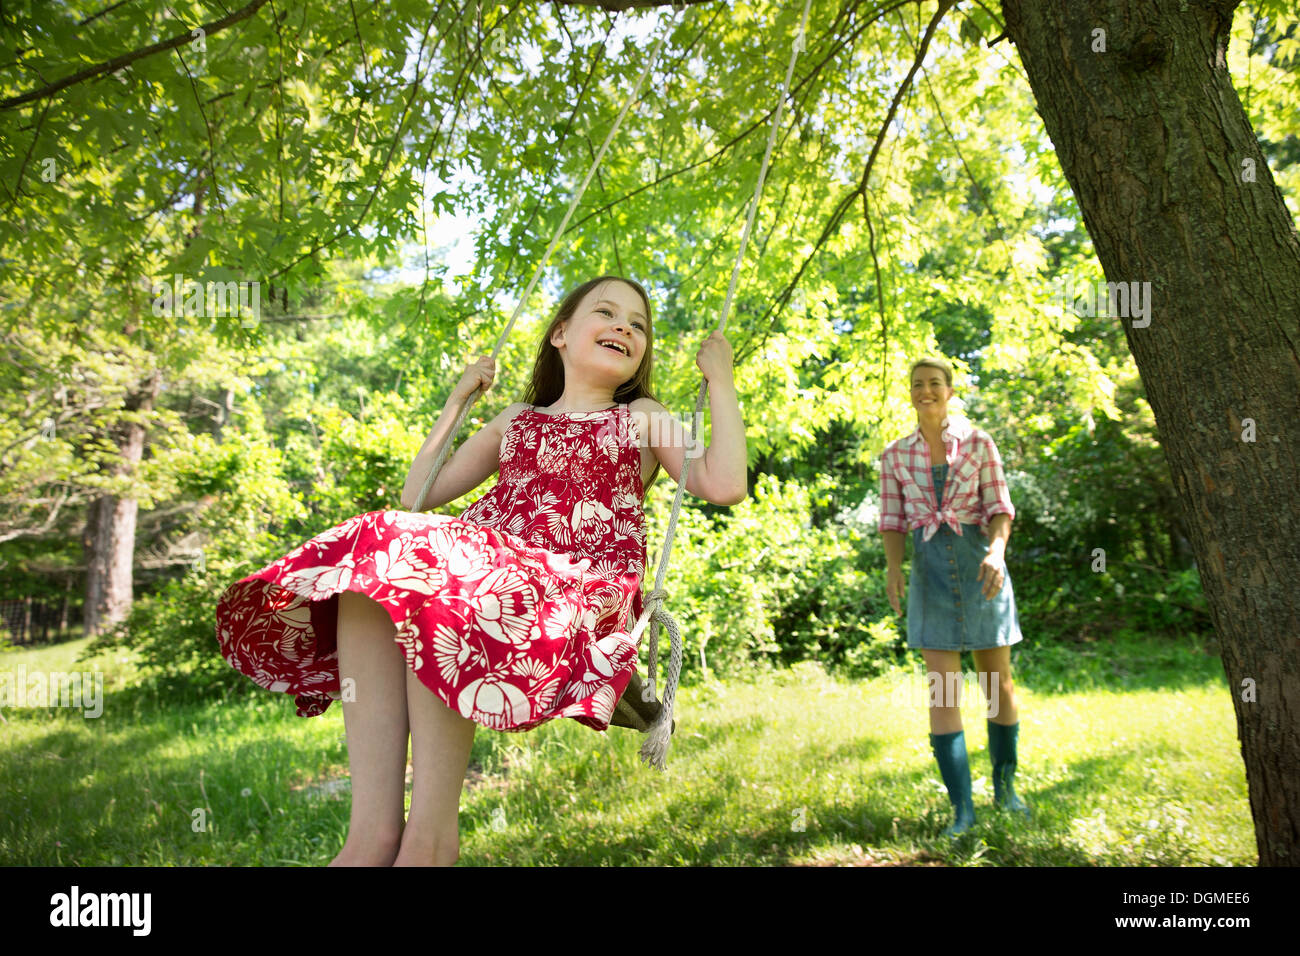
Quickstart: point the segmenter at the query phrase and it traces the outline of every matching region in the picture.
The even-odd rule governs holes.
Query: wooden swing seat
[[[644,684],[638,671],[634,671],[631,679],[618,703],[610,720],[610,726],[625,727],[645,734],[664,707],[658,699],[645,700],[643,690]],[[675,731],[675,720],[673,720],[671,732]]]

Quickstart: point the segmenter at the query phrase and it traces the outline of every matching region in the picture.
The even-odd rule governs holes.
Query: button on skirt
[[[979,525],[963,523],[960,537],[947,525],[941,525],[928,542],[923,542],[923,529],[913,530],[913,554],[908,591],[907,635],[909,648],[959,651],[991,648],[1014,644],[1022,640],[1010,574],[1005,571],[1001,590],[990,599],[983,597],[982,582],[978,580],[979,567],[989,550],[988,539],[981,533]]]

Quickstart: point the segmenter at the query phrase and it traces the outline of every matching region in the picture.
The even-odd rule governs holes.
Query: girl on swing
[[[953,395],[951,366],[941,358],[925,357],[911,366],[911,401],[918,414],[918,429],[888,445],[882,454],[880,529],[884,537],[887,562],[887,595],[896,614],[906,594],[908,648],[920,649],[927,667],[930,688],[929,715],[931,745],[956,815],[953,824],[944,830],[944,836],[960,834],[975,824],[970,772],[960,710],[961,652],[971,650],[989,703],[987,726],[996,805],[1025,815],[1030,811],[1014,792],[1019,716],[1011,674],[1010,646],[1022,640],[1011,583],[1003,557],[1014,513],[997,448],[989,435],[958,415],[950,418],[947,405]],[[905,536],[910,528],[914,544],[910,580],[905,588],[901,569]],[[934,683],[941,678],[942,693],[936,698]]]
[[[458,806],[475,727],[518,732],[562,716],[603,731],[637,664],[624,622],[642,611],[640,585],[646,561],[643,492],[661,465],[676,479],[688,449],[686,432],[651,395],[653,332],[649,299],[640,284],[613,275],[582,283],[564,298],[541,340],[524,403],[511,404],[462,445],[442,468],[424,503],[415,502],[443,438],[476,388],[489,389],[496,369],[488,356],[468,366],[411,467],[401,498],[405,510],[373,512],[351,518],[226,590],[218,609],[218,636],[225,659],[264,688],[295,694],[299,716],[321,715],[333,699],[342,699],[352,787],[350,826],[345,845],[330,865],[451,865],[459,857]],[[695,361],[709,383],[713,441],[688,473],[688,492],[716,504],[733,505],[747,497],[745,433],[733,379],[731,346],[715,331],[700,347]],[[457,518],[413,512],[416,507],[438,507],[474,489],[500,468],[497,483]],[[409,815],[403,820],[408,734],[414,775]],[[670,427],[645,428],[650,417]]]

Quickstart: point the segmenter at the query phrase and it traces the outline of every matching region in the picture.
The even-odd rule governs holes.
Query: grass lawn
[[[967,692],[963,706],[979,824],[953,843],[938,835],[952,816],[929,746],[921,676],[901,671],[869,681],[836,680],[808,663],[750,682],[705,681],[680,690],[677,729],[665,775],[644,768],[636,758],[640,735],[616,728],[601,736],[571,721],[557,721],[524,735],[478,731],[461,808],[462,865],[1254,865],[1256,850],[1231,700],[1219,660],[1191,641],[1132,640],[1067,648],[1019,646],[1015,658],[1022,716],[1017,791],[1036,811],[1028,823],[994,811],[982,704]],[[161,704],[138,686],[129,656],[75,661],[89,641],[0,653],[0,672],[103,671],[103,716],[88,719],[74,708],[4,708],[0,734],[0,865],[324,865],[339,850],[346,834],[349,803],[341,706],[318,718],[297,718],[290,696],[257,690],[228,699]]]

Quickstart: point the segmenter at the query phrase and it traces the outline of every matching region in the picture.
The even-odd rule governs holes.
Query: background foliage
[[[197,41],[190,31],[224,15],[210,4],[30,5],[4,11],[0,89],[0,335],[0,598],[62,598],[85,570],[81,538],[89,502],[108,492],[140,501],[135,609],[106,642],[137,646],[155,673],[205,686],[244,687],[215,652],[212,613],[222,588],[349,515],[395,505],[410,462],[464,364],[493,341],[641,66],[666,11],[611,15],[571,5],[334,4],[269,4]],[[994,436],[1007,465],[1018,510],[1008,555],[1027,638],[1080,644],[1127,630],[1186,639],[1209,625],[1152,416],[1117,319],[1074,315],[1051,300],[1060,280],[1100,280],[1090,243],[1020,70],[985,5],[961,2],[942,23],[915,80],[890,112],[933,5],[817,1],[729,327],[750,444],[751,499],[727,510],[690,502],[681,523],[669,587],[695,673],[740,673],[812,658],[854,674],[878,673],[898,660],[904,638],[883,594],[884,555],[875,529],[876,461],[883,444],[915,427],[905,384],[910,360],[934,350],[953,359],[967,414]],[[476,411],[478,424],[522,392],[538,330],[558,294],[589,275],[612,270],[640,279],[655,296],[657,392],[671,410],[686,410],[698,384],[694,348],[716,321],[799,10],[794,5],[740,4],[693,7],[672,26],[665,53],[573,219],[547,276],[501,356],[497,388]],[[1229,60],[1263,149],[1294,213],[1300,191],[1296,13],[1263,1],[1238,12]],[[261,321],[247,328],[237,315],[158,315],[153,284],[172,276],[261,283]],[[46,83],[173,36],[185,42],[53,92]],[[117,429],[134,420],[148,427],[141,466],[118,474]],[[665,520],[671,489],[661,481],[647,501],[652,541]],[[470,262],[455,269],[456,214],[472,221]],[[155,375],[163,386],[152,410],[132,410],[130,396]]]

